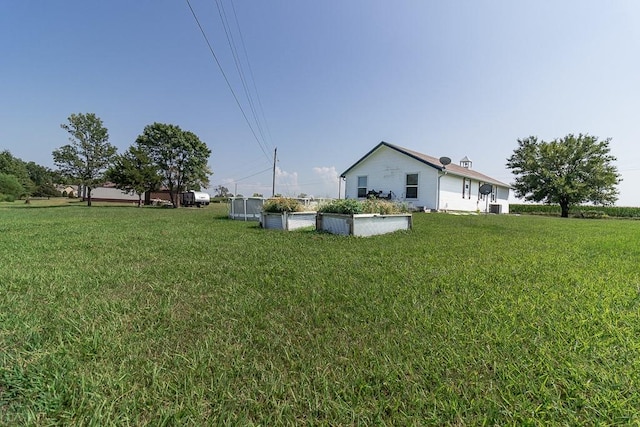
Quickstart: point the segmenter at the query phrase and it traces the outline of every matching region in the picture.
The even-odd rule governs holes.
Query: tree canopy
[[[584,134],[575,135],[570,134],[562,138],[546,142],[534,136],[518,140],[518,147],[507,160],[507,167],[511,169],[515,176],[514,190],[516,196],[526,200],[560,205],[562,217],[568,217],[569,207],[585,203],[607,205],[615,203],[618,193],[616,186],[621,180],[616,168],[612,163],[617,159],[611,155],[609,145],[611,138],[599,141],[597,137]]]
[[[24,188],[17,178],[16,176],[0,172],[0,201],[8,201],[12,202],[17,198],[21,197],[25,192]]]
[[[13,176],[18,182],[22,188],[21,194],[15,194],[15,198],[25,195],[31,194],[35,188],[35,184],[31,180],[29,175],[30,175],[25,162],[18,158],[13,156],[9,151],[5,150],[0,153],[0,173]]]
[[[139,149],[145,152],[149,158],[157,167],[162,180],[162,184],[169,190],[171,200],[175,208],[179,206],[179,193],[186,190],[198,190],[202,187],[208,186],[211,172],[208,166],[208,159],[211,153],[210,149],[192,132],[182,130],[179,126],[168,124],[154,123],[145,127],[143,132],[136,140]]]
[[[63,175],[75,180],[87,189],[87,206],[91,206],[91,190],[104,183],[106,171],[111,164],[117,152],[116,148],[108,142],[109,137],[107,128],[103,126],[103,121],[93,113],[81,114],[71,114],[67,124],[61,124],[61,128],[65,130],[71,135],[69,139],[71,143],[53,151],[54,162]]]
[[[228,188],[222,185],[219,185],[214,188],[214,197],[230,197],[230,193]]]
[[[132,192],[138,195],[138,206],[142,205],[142,195],[147,191],[151,191],[157,189],[160,183],[161,179],[156,167],[151,161],[149,157],[145,151],[135,146],[131,146],[128,151],[121,155],[116,156],[113,166],[106,172],[107,179],[114,183],[117,188],[129,193]]]
[[[5,150],[0,153],[0,173],[13,176],[22,187],[20,194],[14,194],[15,197],[30,196],[30,195],[39,197],[60,196],[54,185],[55,175],[49,168],[39,165],[32,161],[26,162],[19,158],[14,157],[9,151]]]

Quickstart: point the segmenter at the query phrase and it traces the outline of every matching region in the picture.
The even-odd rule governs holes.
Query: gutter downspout
[[[444,167],[442,169],[443,173],[438,175],[437,186],[437,196],[436,211],[439,212],[440,210],[440,179],[448,173]]]

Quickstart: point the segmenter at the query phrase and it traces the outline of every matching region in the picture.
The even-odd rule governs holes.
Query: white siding
[[[441,178],[440,210],[483,212],[490,210],[490,205],[500,205],[500,213],[509,213],[509,202],[508,204],[509,189],[504,187],[497,187],[496,199],[491,201],[491,195],[487,195],[483,200],[479,194],[479,190],[480,182],[473,179],[470,180],[470,196],[463,197],[463,177],[452,175],[446,175]]]
[[[463,178],[461,177],[447,174],[443,176],[440,181],[440,210],[469,211],[476,211],[478,199],[476,195],[473,195],[473,180],[471,183],[471,198],[463,197],[463,193],[462,189],[463,183]]]
[[[438,171],[422,162],[383,146],[370,155],[366,160],[352,168],[345,176],[345,198],[357,198],[358,176],[367,176],[367,190],[383,191],[384,193],[393,192],[393,200],[408,203],[415,207],[424,207],[435,210],[437,201],[437,181]],[[405,198],[406,174],[418,173],[418,199]]]
[[[138,201],[139,197],[136,193],[126,193],[121,190],[116,188],[106,187],[98,187],[92,190],[91,195],[92,199],[106,199],[111,200],[134,201]],[[144,201],[144,194],[142,198]]]
[[[367,191],[373,190],[385,193],[393,191],[393,200],[406,203],[415,208],[438,209],[443,210],[477,212],[491,211],[491,205],[500,205],[499,212],[504,213],[509,213],[509,187],[497,187],[496,199],[491,201],[491,195],[485,196],[490,200],[480,198],[479,191],[480,182],[476,179],[470,179],[470,190],[463,198],[463,177],[449,173],[444,175],[437,169],[423,162],[385,146],[380,147],[348,171],[345,175],[345,198],[357,198],[358,190],[358,176],[367,176]],[[418,199],[405,198],[406,174],[418,173]],[[438,186],[441,191],[438,199]]]

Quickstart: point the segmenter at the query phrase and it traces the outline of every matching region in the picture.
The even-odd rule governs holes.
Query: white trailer
[[[189,191],[181,193],[181,205],[186,207],[193,206],[199,207],[206,206],[210,204],[210,196],[208,193],[196,191]]]

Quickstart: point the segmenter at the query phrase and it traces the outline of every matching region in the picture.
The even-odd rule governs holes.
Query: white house
[[[345,198],[366,198],[372,195],[406,203],[417,209],[504,213],[509,213],[509,195],[510,185],[506,184],[472,169],[472,162],[466,157],[461,160],[459,165],[451,163],[445,166],[437,158],[382,141],[340,175],[345,181]],[[480,187],[489,194],[481,194]]]

